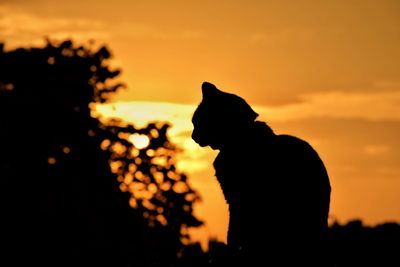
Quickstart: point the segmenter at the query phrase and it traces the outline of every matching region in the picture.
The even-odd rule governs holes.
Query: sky
[[[206,226],[194,233],[195,238],[216,237],[221,240],[226,240],[227,210],[211,164],[217,153],[208,148],[200,148],[190,140],[191,115],[201,99],[201,82],[206,81],[214,83],[219,89],[242,96],[276,132],[295,135],[308,141],[317,151],[327,167],[332,186],[331,217],[341,222],[358,218],[371,225],[393,220],[400,221],[400,92],[400,0],[327,0],[323,1],[209,0],[132,1],[78,0],[61,1],[39,0],[0,0],[0,41],[5,42],[6,50],[20,46],[43,45],[46,36],[54,41],[69,38],[84,43],[92,40],[108,46],[114,55],[110,65],[123,70],[119,79],[127,85],[127,89],[117,94],[109,104],[97,108],[104,116],[118,116],[139,125],[151,120],[166,120],[172,122],[171,138],[185,149],[179,157],[180,168],[188,174],[193,187],[197,188],[203,199],[196,211],[206,222]]]

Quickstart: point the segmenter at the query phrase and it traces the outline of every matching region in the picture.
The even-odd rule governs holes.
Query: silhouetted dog
[[[262,262],[273,262],[275,266],[319,266],[323,266],[325,259],[321,259],[325,252],[323,239],[326,231],[331,189],[328,175],[323,163],[317,153],[307,142],[289,135],[276,135],[265,122],[256,121],[258,114],[239,96],[220,91],[213,84],[204,82],[202,86],[203,99],[194,113],[192,120],[194,128],[191,138],[201,146],[209,146],[220,151],[214,162],[215,172],[229,207],[229,223],[228,238],[229,258],[234,263],[254,262],[256,264]]]

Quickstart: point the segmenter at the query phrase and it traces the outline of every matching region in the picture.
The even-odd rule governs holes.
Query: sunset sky
[[[185,150],[179,157],[179,167],[188,174],[193,187],[197,188],[203,199],[195,211],[206,223],[205,227],[193,233],[196,240],[214,237],[226,241],[227,209],[210,164],[217,153],[208,148],[200,148],[190,139],[191,125],[190,118],[201,98],[200,86],[203,81],[211,82],[221,89],[242,96],[276,132],[295,135],[308,141],[317,150],[327,167],[332,186],[331,215],[342,223],[358,217],[370,225],[393,220],[400,222],[400,1],[394,0],[328,0],[322,1],[212,0],[154,0],[150,1],[126,0],[73,0],[65,1],[43,0],[0,0],[0,41],[5,42],[6,50],[20,46],[43,45],[45,36],[56,41],[67,37],[86,44],[91,38],[99,44],[106,44],[114,54],[111,65],[123,69],[120,78],[128,88],[115,96],[110,104],[98,107],[98,111],[107,116],[118,116],[140,125],[152,120],[170,121],[173,125],[170,134],[172,139]]]

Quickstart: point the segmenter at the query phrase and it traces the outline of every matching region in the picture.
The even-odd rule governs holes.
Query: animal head
[[[205,81],[202,85],[202,100],[201,102],[193,114],[192,121],[194,128],[192,135],[192,139],[201,146],[210,146],[214,149],[218,149],[229,139],[234,137],[236,132],[242,128],[252,124],[258,116],[247,103],[244,99],[236,95],[224,92],[220,90],[214,85]]]

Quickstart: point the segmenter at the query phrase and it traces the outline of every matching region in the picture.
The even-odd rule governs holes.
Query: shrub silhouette
[[[400,262],[398,256],[400,237],[400,224],[393,222],[387,222],[373,226],[367,226],[360,220],[355,219],[350,221],[345,224],[340,224],[336,222],[331,225],[329,231],[329,242],[331,258],[334,265],[339,267],[362,266],[397,266]]]
[[[22,48],[10,51],[4,51],[4,45],[0,43],[0,194],[2,225],[0,229],[2,245],[5,249],[3,261],[22,259],[14,255],[29,255],[30,262],[83,261],[99,262],[118,259],[123,263],[134,265],[154,265],[175,262],[178,254],[188,239],[186,228],[202,225],[200,221],[192,215],[193,205],[198,200],[200,195],[189,186],[186,176],[175,169],[174,156],[177,150],[167,137],[168,124],[153,123],[142,129],[137,129],[133,126],[117,120],[105,121],[91,116],[94,104],[107,102],[110,97],[125,86],[115,81],[121,70],[109,67],[110,52],[108,47],[76,46],[70,39],[59,43],[48,41],[44,47]],[[139,150],[129,140],[132,134],[146,135],[149,140],[148,146]],[[112,266],[118,266],[116,261]]]

